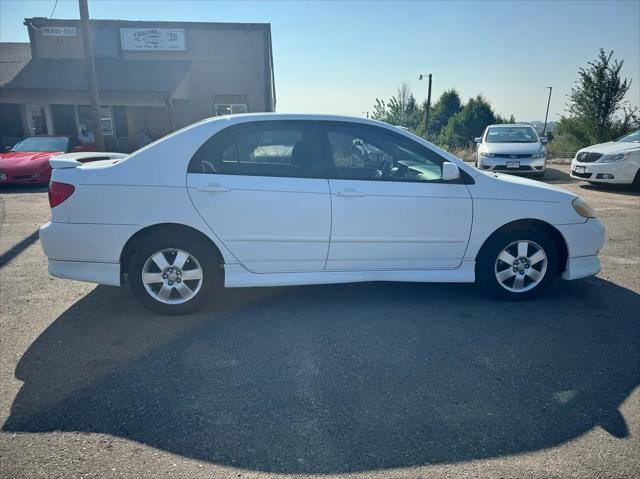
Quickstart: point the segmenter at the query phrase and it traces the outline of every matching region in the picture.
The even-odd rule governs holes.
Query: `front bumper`
[[[626,160],[617,162],[607,163],[590,162],[588,163],[579,162],[574,159],[571,164],[570,176],[577,179],[593,182],[617,184],[631,184],[639,168],[631,162]],[[585,173],[576,173],[576,167],[585,167]]]
[[[512,172],[516,173],[533,174],[545,172],[546,167],[546,158],[540,158],[535,159],[529,158],[518,158],[514,159],[506,158],[492,158],[480,156],[478,158],[478,163],[479,169],[487,171]],[[519,162],[519,168],[507,168],[507,162]]]
[[[605,236],[605,228],[596,218],[592,218],[581,224],[558,225],[556,226],[564,238],[567,245],[568,252],[568,256],[564,270],[561,276],[563,279],[570,280],[582,278],[597,274],[601,269],[598,253],[604,244]]]

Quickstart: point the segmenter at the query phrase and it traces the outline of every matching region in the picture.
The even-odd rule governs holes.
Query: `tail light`
[[[70,197],[75,190],[74,186],[70,184],[52,181],[49,186],[48,197],[51,208],[57,206],[63,202]]]

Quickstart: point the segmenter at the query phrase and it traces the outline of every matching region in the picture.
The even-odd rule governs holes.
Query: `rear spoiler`
[[[80,152],[76,153],[69,153],[55,156],[50,158],[49,161],[50,166],[54,169],[61,169],[74,168],[80,166],[84,163],[94,161],[114,159],[115,160],[122,159],[128,156],[127,154],[111,152]]]

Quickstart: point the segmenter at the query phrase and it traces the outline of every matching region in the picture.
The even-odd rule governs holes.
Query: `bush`
[[[475,146],[470,146],[466,147],[460,148],[455,148],[451,149],[450,153],[466,162],[475,163],[477,156],[477,150]]]
[[[555,136],[548,144],[546,149],[548,158],[567,158],[575,156],[575,153],[581,148],[585,146],[583,141],[568,133],[563,133]]]

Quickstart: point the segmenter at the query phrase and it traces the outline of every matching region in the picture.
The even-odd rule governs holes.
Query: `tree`
[[[458,93],[454,88],[443,92],[432,108],[431,118],[429,126],[429,138],[436,138],[441,132],[443,128],[448,122],[451,117],[462,109],[462,102]],[[421,137],[424,132],[424,126],[422,125],[418,130]]]
[[[578,72],[579,77],[569,96],[567,110],[571,116],[562,118],[558,127],[556,134],[571,135],[585,144],[602,142],[607,141],[638,125],[638,108],[629,109],[624,98],[631,85],[631,80],[621,77],[621,70],[624,62],[613,59],[613,50],[607,55],[601,48],[599,54],[595,60],[588,62],[586,67],[580,68]]]
[[[475,137],[481,136],[484,130],[488,125],[499,122],[497,116],[493,111],[490,104],[480,95],[469,100],[462,109],[451,117],[438,138],[438,143],[450,148],[461,148],[466,147],[472,144]]]
[[[421,119],[423,110],[419,107],[414,96],[406,82],[403,82],[398,86],[396,94],[390,98],[388,102],[377,98],[373,109],[372,118],[389,123],[390,124],[403,126],[408,128],[412,131],[416,131]]]

